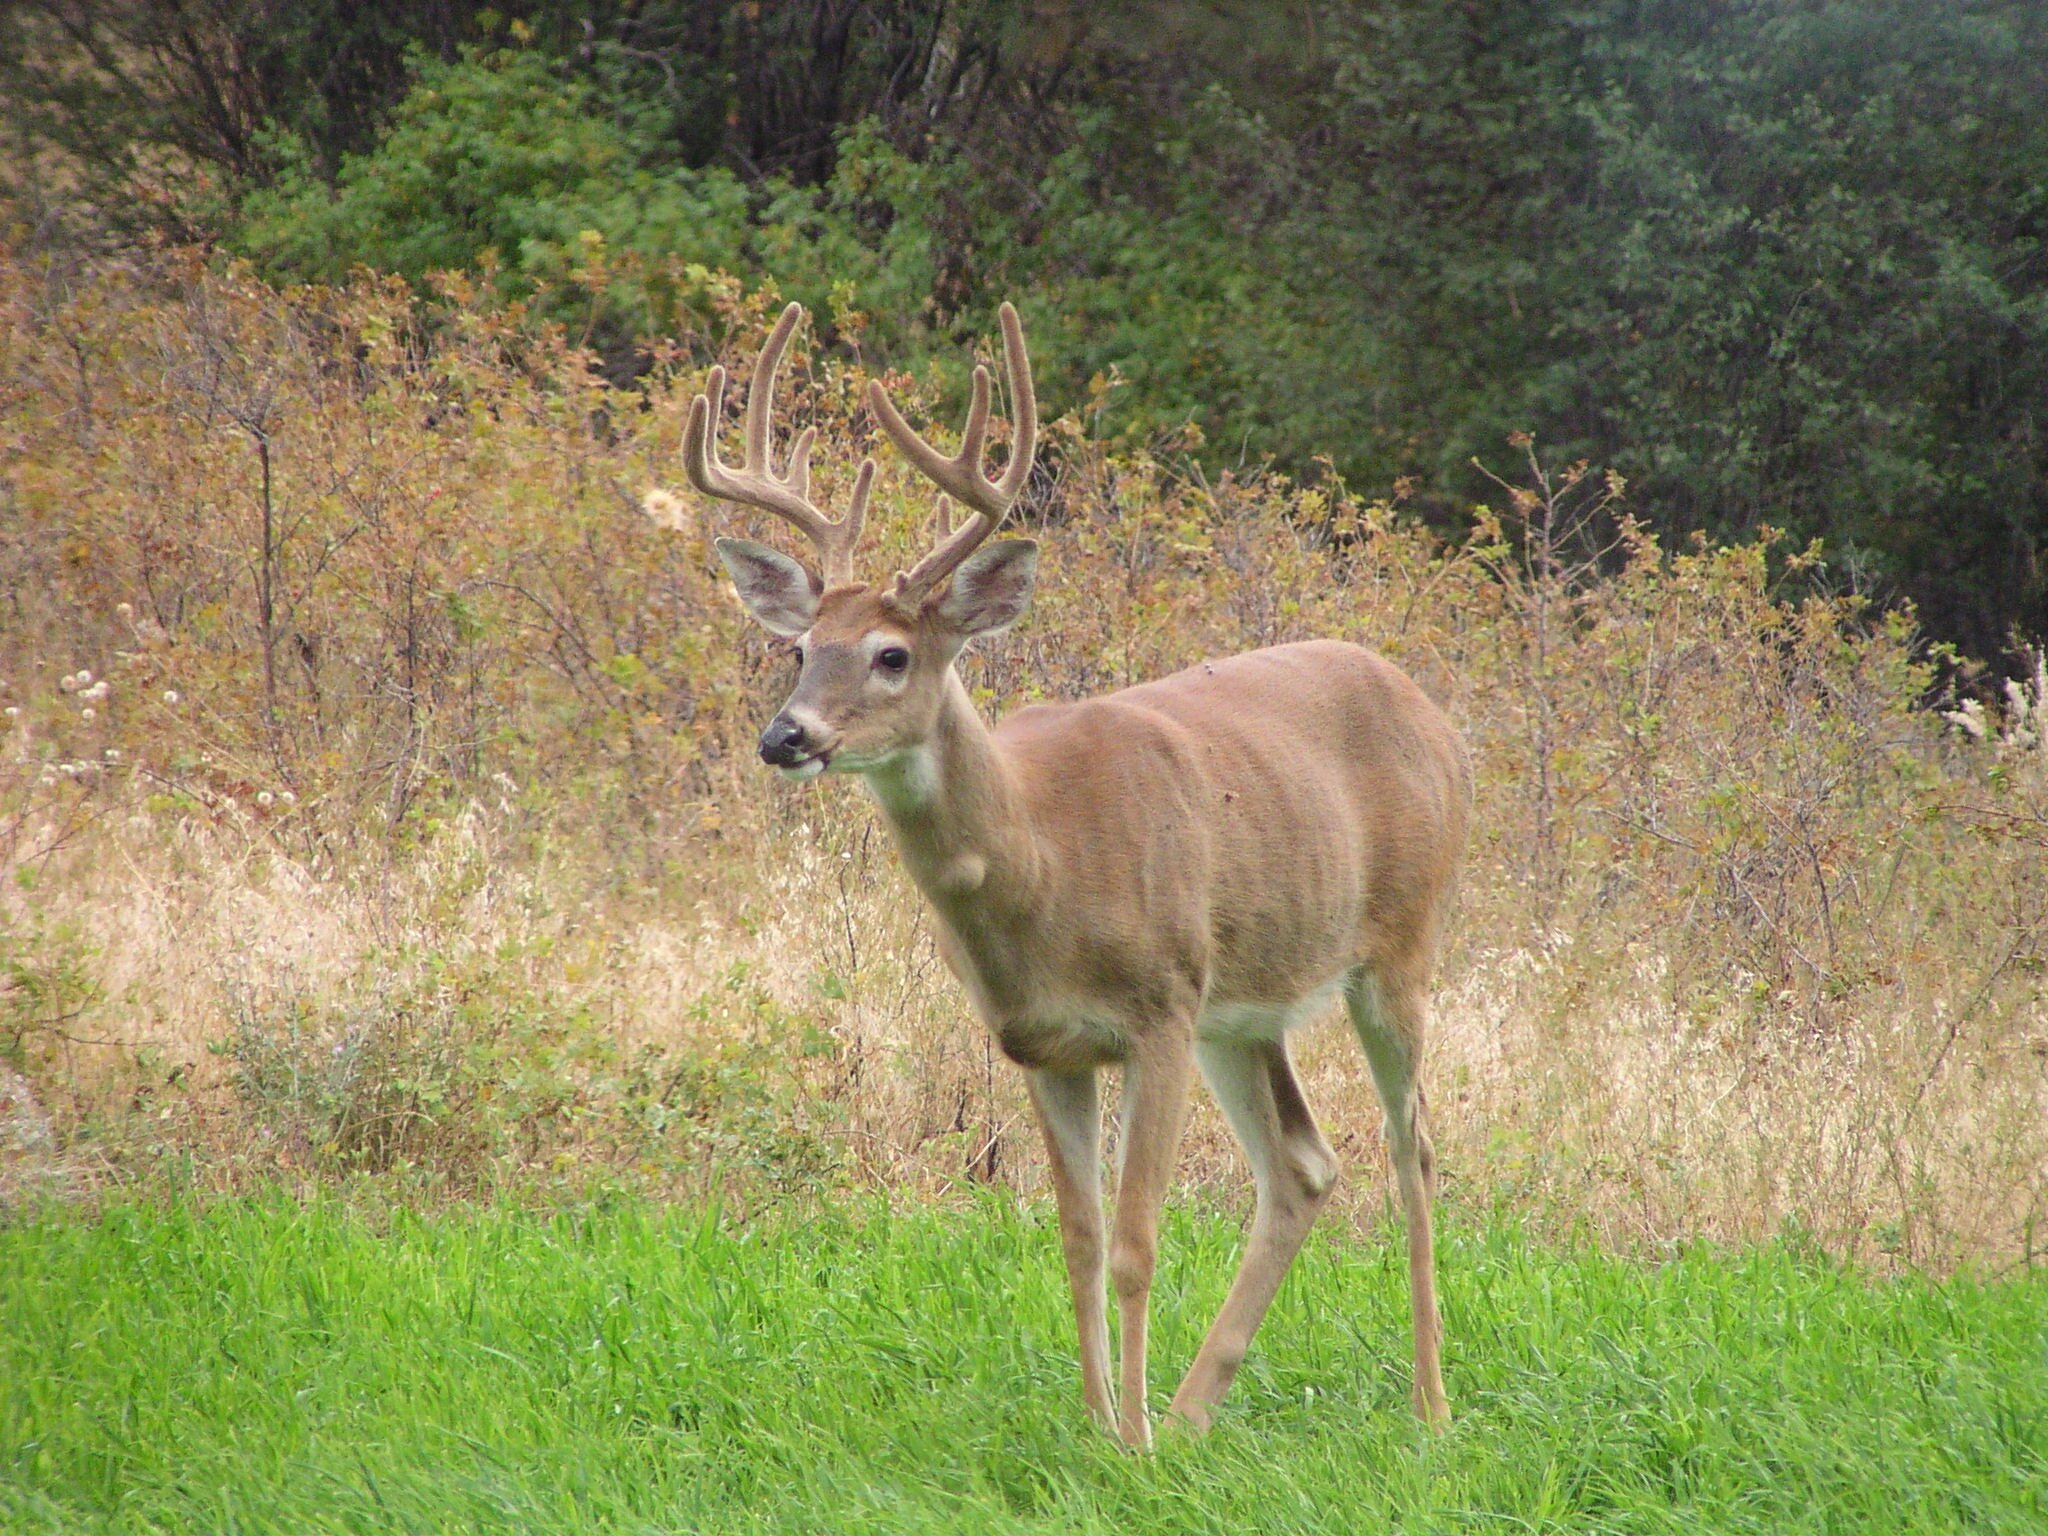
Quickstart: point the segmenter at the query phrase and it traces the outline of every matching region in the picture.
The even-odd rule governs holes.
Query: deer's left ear
[[[962,562],[933,606],[936,615],[950,628],[967,638],[1002,630],[1020,618],[1030,603],[1039,548],[1034,540],[1005,540],[984,545]]]

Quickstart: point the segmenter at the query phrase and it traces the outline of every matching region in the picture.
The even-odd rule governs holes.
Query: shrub
[[[721,1169],[777,1189],[829,1176],[929,1187],[1037,1176],[1019,1088],[967,1016],[865,799],[838,781],[793,794],[759,782],[750,743],[788,678],[781,651],[744,623],[713,563],[712,534],[760,528],[739,512],[665,498],[697,369],[667,358],[632,397],[605,386],[586,351],[448,289],[442,323],[420,332],[389,282],[287,292],[175,256],[62,280],[0,266],[0,468],[11,499],[0,666],[11,716],[0,820],[14,867],[41,848],[36,901],[93,947],[126,1036],[195,1067],[189,1145],[213,1157],[236,1124],[277,1124],[318,1168],[425,1162],[458,1182],[572,1162],[703,1181]],[[992,705],[1096,693],[1229,650],[1324,634],[1377,645],[1445,703],[1477,749],[1478,831],[1439,1008],[1432,1099],[1453,1192],[1510,1199],[1625,1238],[1762,1234],[1795,1219],[1835,1249],[1934,1263],[2038,1251],[2048,1099],[2048,847],[2018,706],[1974,738],[1928,707],[1935,675],[1909,620],[1836,587],[1822,552],[1779,537],[1671,551],[1631,520],[1618,482],[1525,454],[1462,541],[1442,542],[1391,502],[1264,474],[1209,476],[1094,442],[1074,417],[1048,424],[1045,468],[1021,517],[1044,533],[1046,572],[1028,622],[969,661],[968,682]],[[868,440],[861,367],[815,357],[781,409],[818,427],[819,495],[837,499]],[[1378,1114],[1355,1050],[1311,1036],[1302,1053],[1340,1150],[1373,1150]],[[929,494],[890,456],[877,479],[866,569],[896,569],[922,540]],[[774,299],[711,285],[729,363],[759,345]],[[1220,1123],[1201,1114],[1190,1147],[1204,1178],[1234,1166]]]
[[[614,368],[635,369],[632,353],[651,338],[694,334],[718,319],[716,272],[757,271],[817,306],[826,319],[853,314],[861,301],[886,313],[912,310],[929,282],[915,228],[906,222],[896,236],[859,230],[855,205],[905,185],[911,168],[873,137],[856,137],[834,187],[815,192],[772,181],[752,189],[720,166],[695,168],[662,161],[650,124],[536,50],[465,51],[456,61],[416,60],[416,81],[374,149],[345,157],[330,186],[301,144],[281,137],[272,145],[281,168],[274,182],[251,191],[242,205],[233,244],[268,271],[306,281],[339,283],[360,267],[401,275],[416,285],[441,272],[481,273],[499,299],[532,304],[608,355]]]

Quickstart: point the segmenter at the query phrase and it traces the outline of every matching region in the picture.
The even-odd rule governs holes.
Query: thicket
[[[509,0],[504,4],[66,0],[0,10],[0,73],[16,194],[49,239],[167,230],[253,256],[272,277],[340,280],[357,262],[411,279],[458,267],[588,339],[615,380],[640,375],[679,336],[702,360],[719,341],[716,271],[807,300],[841,355],[950,360],[1005,296],[1023,306],[1049,399],[1122,442],[1194,454],[1210,473],[1263,460],[1302,476],[1326,458],[1352,485],[1407,488],[1412,506],[1456,536],[1489,490],[1471,465],[1515,429],[1628,475],[1637,516],[1668,541],[1776,527],[1826,541],[1837,568],[1880,596],[1911,596],[1928,631],[2018,671],[2012,636],[2048,633],[2048,446],[2039,421],[2048,381],[2048,14],[2029,0],[1727,0],[1677,7],[1608,0],[1570,7],[1433,0],[1283,7],[991,0],[945,8],[890,0],[734,6],[699,0]]]
[[[746,517],[671,494],[697,359],[672,348],[622,390],[574,335],[457,276],[439,282],[432,324],[396,279],[280,291],[245,268],[175,251],[74,266],[16,254],[0,270],[0,1051],[47,1111],[5,1163],[8,1183],[408,1176],[433,1189],[608,1179],[772,1193],[823,1182],[1030,1184],[1038,1155],[1019,1092],[936,960],[917,901],[859,789],[834,780],[796,791],[764,776],[750,749],[791,665],[738,611],[709,546]],[[1813,550],[1773,532],[1744,545],[1665,544],[1636,520],[1623,482],[1518,437],[1487,456],[1501,477],[1466,535],[1446,543],[1393,501],[1102,440],[1075,411],[1046,428],[1045,471],[1022,515],[1047,552],[1029,619],[969,664],[989,708],[1101,691],[1232,650],[1315,635],[1357,638],[1397,659],[1452,711],[1477,751],[1479,826],[1433,1043],[1432,1098],[1449,1192],[1641,1242],[1803,1227],[1837,1250],[1925,1263],[2029,1262],[2041,1251],[2048,1088],[2048,677],[1935,712],[1936,668],[1908,621],[1832,584]],[[833,499],[874,437],[860,401],[869,366],[811,344],[782,409],[819,430],[820,495]],[[1358,1053],[1332,1030],[1304,1042],[1308,1081],[1361,1190],[1373,1191],[1379,1117]],[[924,543],[930,489],[885,455],[864,559],[879,572]],[[777,302],[765,288],[708,279],[703,344],[743,363]],[[1239,1182],[1225,1132],[1205,1108],[1190,1146],[1195,1176]]]

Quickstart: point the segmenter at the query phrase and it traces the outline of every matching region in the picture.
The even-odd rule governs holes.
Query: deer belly
[[[1289,1031],[1310,1022],[1329,1008],[1342,990],[1344,979],[1341,974],[1303,997],[1290,1002],[1238,1001],[1213,1001],[1204,1008],[1197,1022],[1197,1033],[1200,1038],[1252,1042],[1276,1042]]]

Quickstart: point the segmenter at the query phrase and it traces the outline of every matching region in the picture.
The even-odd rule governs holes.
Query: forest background
[[[707,551],[728,518],[674,498],[682,409],[710,360],[746,358],[783,298],[813,312],[791,417],[819,425],[821,474],[841,477],[870,441],[859,389],[879,371],[949,414],[1004,297],[1023,310],[1050,432],[1026,510],[1050,561],[1032,620],[972,664],[991,707],[1101,690],[1229,649],[1322,633],[1379,645],[1446,702],[1479,751],[1482,823],[1447,982],[1436,1094],[1453,1198],[1499,1199],[1630,1242],[1795,1230],[1876,1260],[2033,1262],[2048,1228],[2048,735],[2038,638],[2048,627],[2048,13],[2031,3],[1389,4],[406,3],[60,0],[0,7],[0,560],[3,564],[0,1035],[17,1101],[7,1177],[18,1186],[402,1176],[439,1189],[618,1179],[768,1193],[845,1180],[928,1187],[1036,1178],[1018,1090],[964,1014],[870,812],[841,784],[790,795],[747,761],[788,663],[735,615]],[[1325,1041],[1309,1064],[1347,1155],[1377,1136],[1363,1067]],[[921,538],[924,490],[890,462],[878,493],[878,567]],[[1198,1178],[1230,1165],[1213,1116],[1194,1135]]]
[[[488,267],[503,297],[532,297],[582,331],[616,381],[648,367],[643,341],[710,321],[709,271],[769,282],[811,306],[829,344],[868,347],[897,365],[955,357],[1006,296],[1021,304],[1054,408],[1092,404],[1091,431],[1136,442],[1198,426],[1205,463],[1330,464],[1358,487],[1411,486],[1414,507],[1454,529],[1487,488],[1470,463],[1516,429],[1629,477],[1635,511],[1659,534],[1749,535],[1764,521],[1827,544],[1837,568],[1883,596],[1910,596],[1927,631],[1984,658],[2048,627],[2048,252],[2048,15],[2024,0],[1533,4],[1414,0],[1369,5],[1156,3],[624,0],[524,4],[64,0],[7,7],[0,48],[11,192],[42,239],[156,233],[244,254],[275,279],[338,281],[360,265],[408,277]],[[585,281],[593,242],[633,263],[593,292]]]

